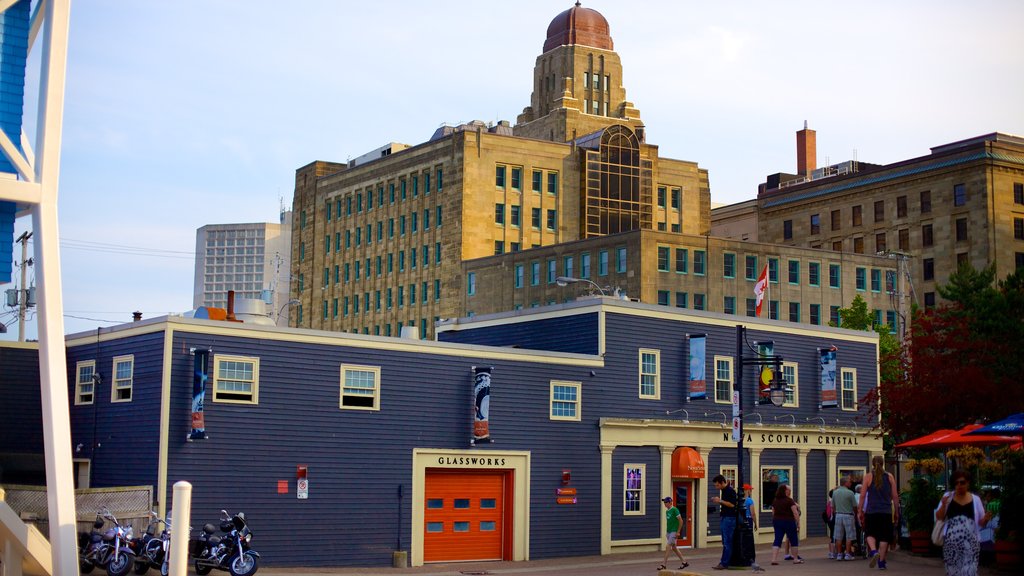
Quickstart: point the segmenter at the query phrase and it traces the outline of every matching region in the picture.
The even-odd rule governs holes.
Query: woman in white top
[[[935,520],[946,520],[943,532],[943,555],[947,576],[977,576],[980,549],[979,540],[980,529],[988,524],[992,514],[987,512],[980,498],[969,491],[971,477],[966,471],[958,470],[952,474],[951,479],[955,489],[944,494],[935,512]]]

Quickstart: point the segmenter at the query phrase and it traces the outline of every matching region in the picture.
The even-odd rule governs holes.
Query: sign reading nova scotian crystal
[[[822,407],[836,407],[838,404],[838,399],[836,385],[836,369],[837,351],[834,349],[819,349],[820,363],[821,403]]]
[[[195,350],[194,355],[194,370],[191,421],[191,431],[188,440],[206,439],[204,412],[205,389],[208,376],[208,368],[209,350]]]
[[[700,334],[687,336],[689,343],[689,393],[690,399],[705,399],[707,395],[706,378],[706,335]]]
[[[491,377],[491,367],[476,367],[474,381],[474,417],[472,437],[473,442],[490,442],[489,425],[489,412]]]

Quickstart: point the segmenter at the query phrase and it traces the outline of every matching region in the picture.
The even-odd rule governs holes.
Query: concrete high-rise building
[[[289,284],[291,225],[291,211],[282,211],[279,223],[243,223],[206,225],[197,230],[193,304],[193,308],[206,307],[224,308],[227,304],[227,292],[233,290],[237,298],[265,301],[267,314],[279,325],[287,325],[289,312]]]

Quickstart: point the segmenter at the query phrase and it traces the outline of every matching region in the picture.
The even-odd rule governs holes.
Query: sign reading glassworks
[[[787,447],[806,446],[860,446],[862,438],[856,435],[840,434],[811,434],[792,431],[790,432],[769,432],[747,433],[743,443],[747,446],[769,446],[776,447],[783,446]],[[722,441],[732,441],[731,434],[725,433]]]

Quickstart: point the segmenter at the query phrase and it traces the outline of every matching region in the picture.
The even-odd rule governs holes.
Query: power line
[[[92,252],[155,257],[192,260],[195,256],[193,252],[144,247],[128,246],[117,244],[62,238],[60,242],[62,248],[81,250]]]

